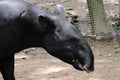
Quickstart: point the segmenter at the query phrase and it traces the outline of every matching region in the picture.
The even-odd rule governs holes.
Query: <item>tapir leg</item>
[[[1,72],[3,76],[4,80],[15,80],[14,73],[14,55],[12,55],[7,58],[6,59],[2,65],[1,70]]]

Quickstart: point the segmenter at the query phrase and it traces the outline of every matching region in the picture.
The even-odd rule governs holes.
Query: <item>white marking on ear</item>
[[[54,13],[57,14],[62,15],[60,16],[65,17],[64,13],[65,15],[64,8],[62,5],[56,5],[54,9]]]

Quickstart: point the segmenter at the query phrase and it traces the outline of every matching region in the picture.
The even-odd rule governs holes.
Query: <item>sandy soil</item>
[[[40,48],[30,49],[19,52],[19,54],[16,54],[15,73],[16,79],[19,80],[120,80],[120,51],[119,53],[115,53],[114,44],[112,43],[97,43],[99,44],[94,44],[93,43],[92,48],[94,52],[95,58],[95,71],[91,73],[82,72],[74,69],[72,66],[61,61],[56,58],[53,57],[48,54],[47,53],[46,51]],[[2,78],[0,75],[0,80],[2,80]]]
[[[91,73],[82,72],[74,69],[72,66],[61,61],[56,58],[51,56],[44,50],[40,48],[30,49],[19,52],[19,54],[16,54],[15,61],[16,59],[15,66],[15,72],[16,80],[120,80],[120,48],[116,48],[116,44],[112,42],[106,42],[108,43],[100,42],[102,43],[95,42],[97,43],[91,42],[94,43],[91,47],[92,47],[95,57],[95,71]],[[0,76],[0,80],[3,80],[1,74]],[[32,0],[33,1],[35,0]]]

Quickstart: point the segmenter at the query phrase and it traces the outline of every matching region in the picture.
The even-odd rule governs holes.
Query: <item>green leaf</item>
[[[69,3],[65,5],[64,6],[65,9],[69,9],[73,8],[73,5],[70,3]]]

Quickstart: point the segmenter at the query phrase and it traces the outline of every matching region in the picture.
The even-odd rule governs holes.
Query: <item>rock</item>
[[[67,2],[69,0],[61,0],[61,3]]]
[[[109,52],[108,57],[112,57],[112,53],[111,55]]]
[[[68,10],[66,13],[69,15],[74,16],[78,16],[76,12],[75,11],[71,9],[72,10]]]
[[[98,36],[97,35],[96,40],[102,40],[104,38],[102,36]]]

